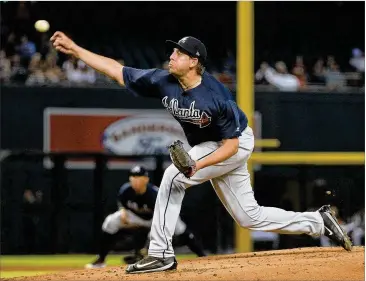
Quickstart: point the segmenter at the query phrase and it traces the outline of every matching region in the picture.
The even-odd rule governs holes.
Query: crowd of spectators
[[[83,86],[100,84],[105,85],[110,85],[114,82],[93,70],[81,61],[69,56],[61,61],[58,54],[51,46],[45,34],[41,40],[40,48],[37,49],[36,44],[23,35],[17,38],[14,33],[10,33],[4,45],[1,46],[0,55],[0,83],[24,84],[30,86],[40,85]],[[255,85],[271,85],[276,89],[284,91],[305,91],[310,87],[321,86],[328,91],[341,91],[348,87],[364,87],[365,68],[364,53],[358,48],[352,50],[352,55],[349,60],[349,65],[340,67],[335,57],[330,55],[325,58],[318,58],[312,66],[305,64],[303,56],[299,55],[295,58],[290,70],[284,61],[277,61],[272,68],[267,62],[263,62],[255,74]],[[226,58],[218,63],[216,67],[209,67],[208,71],[234,91],[236,84],[236,59],[232,52],[228,50]],[[166,69],[167,65],[166,61],[156,66]],[[121,64],[124,61],[120,59]]]
[[[24,84],[30,86],[40,85],[83,86],[100,84],[105,85],[110,85],[114,82],[91,69],[81,61],[68,56],[61,61],[58,54],[51,46],[45,33],[38,50],[35,44],[25,34],[17,38],[14,33],[10,33],[4,45],[1,46],[0,55],[0,83]],[[321,86],[328,91],[341,91],[348,87],[364,87],[365,68],[364,55],[360,49],[354,49],[348,65],[341,68],[337,62],[335,57],[330,55],[325,58],[318,58],[310,68],[304,62],[303,56],[299,55],[295,58],[290,69],[284,61],[277,61],[272,68],[267,62],[263,62],[255,74],[255,85],[272,85],[274,89],[285,91],[303,91],[312,86]],[[234,91],[236,84],[236,59],[232,52],[228,50],[226,58],[218,63],[216,67],[209,67],[208,71]],[[166,61],[155,67],[167,68]]]
[[[328,55],[325,59],[321,57],[317,59],[313,65],[309,69],[304,62],[304,58],[300,55],[295,58],[292,68],[289,70],[285,62],[279,61],[275,63],[274,68],[270,67],[267,62],[263,62],[255,75],[256,85],[270,85],[282,91],[303,91],[312,86],[323,86],[328,91],[341,91],[348,87],[359,87],[364,88],[365,78],[365,62],[363,53],[360,49],[356,48],[352,50],[352,55],[349,60],[349,64],[342,67],[338,64],[334,56]]]
[[[61,62],[57,53],[50,45],[47,38],[43,38],[41,48],[37,50],[35,43],[29,40],[25,34],[18,39],[14,33],[10,33],[5,44],[0,51],[0,79],[1,83],[21,84],[30,86],[41,85],[39,86],[50,85],[60,85],[64,84],[71,85],[90,85],[96,82],[96,73],[82,62],[71,57]]]
[[[14,20],[6,25],[2,19],[1,32],[2,42],[0,52],[0,83],[5,84],[36,86],[108,86],[115,85],[114,81],[96,72],[79,60],[59,54],[52,47],[49,40],[51,34],[35,32],[32,26],[32,8],[35,4],[27,5],[25,1],[20,1],[15,10],[13,16]],[[365,73],[364,52],[358,48],[354,48],[349,54],[345,53],[341,59],[342,66],[333,55],[323,56],[314,61],[309,55],[298,55],[291,60],[264,62],[257,66],[254,82],[257,87],[265,85],[267,89],[286,91],[303,91],[312,90],[316,87],[328,91],[342,91],[350,87],[364,89]],[[236,58],[233,51],[229,50],[221,57],[211,57],[206,69],[219,80],[227,85],[231,90],[235,91],[237,78],[236,71]],[[143,56],[154,56],[154,63],[149,67],[167,68],[167,63],[159,56],[150,51]],[[133,55],[136,62],[142,62],[136,56],[141,56],[142,52],[138,51]],[[123,59],[130,61],[122,55],[114,58],[123,63]],[[99,52],[100,54],[113,57],[114,54]],[[146,65],[132,65],[136,67],[146,68]],[[145,47],[146,41],[140,47],[142,51]],[[346,64],[344,59],[350,56],[349,60]]]

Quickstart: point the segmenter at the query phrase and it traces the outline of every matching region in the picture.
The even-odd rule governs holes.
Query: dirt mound
[[[228,255],[213,256],[209,257],[192,259],[179,262],[178,269],[175,271],[145,274],[125,274],[124,267],[110,267],[102,269],[86,270],[77,270],[46,275],[7,279],[12,281],[17,280],[101,280],[181,280],[288,280],[302,280],[306,281],[313,280],[364,280],[364,247],[355,247],[352,252],[347,252],[340,248],[302,248],[296,249]]]

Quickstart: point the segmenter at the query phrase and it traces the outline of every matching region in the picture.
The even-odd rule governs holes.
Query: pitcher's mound
[[[103,269],[85,270],[79,270],[41,276],[21,278],[14,278],[13,280],[84,280],[173,280],[284,280],[302,280],[306,281],[315,280],[353,280],[364,280],[364,247],[355,247],[352,252],[347,252],[339,247],[337,248],[304,248],[263,252],[216,256],[180,261],[176,271],[162,272],[143,274],[125,274],[125,266],[121,267],[108,267]]]

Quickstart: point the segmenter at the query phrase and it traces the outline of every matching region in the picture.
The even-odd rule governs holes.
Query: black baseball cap
[[[147,176],[148,178],[148,172],[144,167],[140,166],[136,166],[132,168],[129,173],[130,176]]]
[[[198,39],[194,37],[190,36],[186,36],[178,41],[179,42],[175,42],[171,40],[166,40],[166,45],[167,51],[176,48],[188,54],[189,56],[197,58],[202,63],[206,62],[207,56],[207,51],[205,45]]]

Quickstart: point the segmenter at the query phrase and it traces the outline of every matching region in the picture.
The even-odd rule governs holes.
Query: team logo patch
[[[176,99],[172,99],[169,103],[167,102],[168,96],[165,96],[162,100],[163,106],[174,116],[178,118],[182,121],[191,123],[197,125],[201,128],[207,127],[207,126],[211,124],[211,117],[204,111],[195,108],[195,101],[191,102],[189,108],[180,108],[178,104],[178,100]]]

